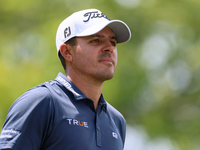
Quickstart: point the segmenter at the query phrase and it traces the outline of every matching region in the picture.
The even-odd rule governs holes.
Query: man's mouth
[[[102,58],[98,61],[106,64],[114,65],[114,60],[112,58],[108,57],[103,57],[105,58]]]

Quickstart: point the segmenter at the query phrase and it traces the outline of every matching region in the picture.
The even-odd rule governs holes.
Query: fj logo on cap
[[[71,35],[71,31],[70,27],[67,27],[64,31],[64,36],[65,38]]]
[[[87,17],[87,19],[82,21],[87,22],[91,19],[96,18],[102,18],[102,17],[106,19],[110,20],[107,16],[102,13],[98,13],[98,11],[93,11],[95,12],[88,12],[84,14],[84,17]]]

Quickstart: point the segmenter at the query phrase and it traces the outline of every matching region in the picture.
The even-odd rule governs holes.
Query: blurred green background
[[[96,8],[100,10],[111,19],[120,19],[127,23],[131,30],[132,34],[132,38],[128,43],[118,44],[118,65],[115,76],[112,80],[105,82],[103,91],[105,99],[115,107],[123,114],[127,121],[127,138],[125,150],[200,150],[200,40],[200,0],[90,0],[32,0],[28,1],[20,0],[0,0],[0,96],[0,128],[3,125],[9,108],[14,101],[27,90],[41,83],[54,79],[58,72],[63,72],[62,66],[56,54],[55,37],[57,28],[61,21],[75,11],[90,8]]]

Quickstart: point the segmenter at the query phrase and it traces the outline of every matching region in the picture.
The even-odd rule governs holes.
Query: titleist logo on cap
[[[106,19],[110,20],[106,15],[102,13],[98,13],[98,11],[94,11],[92,12],[88,12],[84,14],[84,18],[85,16],[86,18],[87,19],[82,21],[87,22],[91,19],[96,18],[102,18],[102,17]]]

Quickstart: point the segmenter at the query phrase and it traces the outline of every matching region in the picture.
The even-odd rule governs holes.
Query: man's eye
[[[101,40],[98,39],[94,39],[93,41],[92,39],[92,43],[97,43]]]
[[[111,40],[111,44],[114,46],[116,46],[116,42],[112,41]]]

